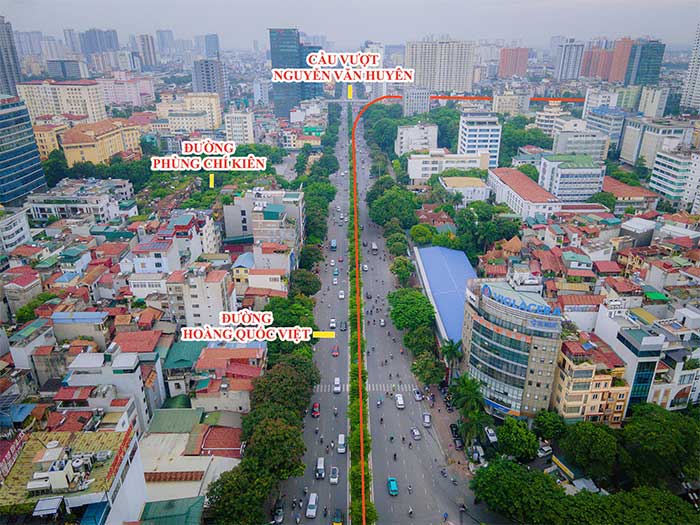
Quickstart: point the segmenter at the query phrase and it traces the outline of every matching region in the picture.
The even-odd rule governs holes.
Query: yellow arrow
[[[314,331],[311,335],[315,338],[335,338],[335,332],[329,331]]]
[[[352,98],[353,93],[353,89],[352,85],[348,85],[348,97],[347,95],[348,100],[351,100]]]
[[[209,186],[212,190],[215,186],[215,176],[212,172],[209,177]]]

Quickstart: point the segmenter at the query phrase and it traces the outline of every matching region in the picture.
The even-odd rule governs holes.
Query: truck
[[[373,255],[379,254],[378,253],[378,248],[376,243],[374,242],[372,242],[371,247],[371,251]]]

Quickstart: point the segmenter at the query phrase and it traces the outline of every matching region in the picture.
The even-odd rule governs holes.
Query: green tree
[[[623,210],[624,214],[630,215],[634,215],[636,213],[636,209],[632,206],[628,206]]]
[[[506,417],[502,426],[498,427],[496,431],[498,438],[500,449],[504,454],[514,456],[518,461],[525,462],[531,461],[537,455],[538,445],[538,440],[535,434],[527,428],[527,424],[512,417]]]
[[[644,404],[635,407],[631,416],[623,427],[621,441],[625,452],[622,456],[623,469],[635,485],[661,485],[675,479],[682,473],[689,479],[696,479],[700,474],[700,451],[698,447],[700,440],[700,424],[696,417],[668,411],[658,405]]]
[[[558,486],[553,477],[549,476],[538,470],[528,470],[522,466],[504,459],[491,460],[488,467],[478,469],[470,485],[477,501],[484,501],[490,509],[516,522],[538,525],[563,525],[567,522],[561,514],[565,496],[564,490]]]
[[[640,180],[645,180],[648,176],[649,170],[646,165],[646,160],[643,155],[639,155],[634,165],[634,172]]]
[[[419,354],[411,365],[411,370],[419,381],[424,384],[436,384],[442,381],[445,377],[446,369],[444,363],[431,354],[427,353]]]
[[[454,363],[462,358],[461,340],[456,342],[448,339],[443,342],[440,348],[442,355],[446,359],[451,375],[454,369]]]
[[[299,353],[292,353],[280,357],[279,364],[290,366],[303,376],[305,384],[308,383],[315,387],[319,383],[321,378],[319,370],[313,361],[313,357],[306,356]]]
[[[253,408],[248,414],[243,416],[242,423],[242,439],[249,440],[258,424],[268,419],[282,419],[286,424],[297,426],[300,432],[302,421],[297,413],[284,406],[278,404],[265,402]]]
[[[253,390],[251,394],[251,402],[253,406],[267,402],[278,404],[301,414],[311,396],[313,385],[305,382],[302,374],[289,365],[278,365],[253,381]]]
[[[408,248],[408,244],[404,240],[391,243],[387,243],[387,249],[390,254],[394,256],[404,256],[407,252]]]
[[[322,249],[315,245],[307,244],[302,247],[299,262],[299,268],[306,270],[311,270],[320,262],[324,259]]]
[[[408,257],[402,256],[397,256],[392,263],[390,269],[391,273],[396,276],[400,286],[405,287],[408,283],[415,270],[415,268],[412,262]]]
[[[398,233],[402,234],[404,237],[404,230],[401,226],[400,222],[397,218],[393,218],[385,224],[383,230],[383,236],[387,239],[394,235]]]
[[[453,404],[461,414],[468,414],[482,409],[484,402],[481,390],[481,383],[477,380],[471,378],[466,373],[455,380],[450,387],[450,392]]]
[[[425,245],[430,244],[434,233],[433,229],[429,226],[425,224],[417,224],[410,228],[410,235],[414,242],[419,245]]]
[[[261,468],[257,461],[251,460],[244,460],[236,467],[229,471],[223,472],[219,478],[210,484],[207,490],[207,497],[212,518],[219,525],[259,525],[266,522],[266,517],[264,511],[265,503],[277,481],[266,470]]]
[[[263,420],[256,426],[250,438],[246,451],[246,457],[257,459],[260,465],[275,479],[285,479],[303,474],[304,470],[303,455],[306,449],[301,432],[296,425],[289,425],[281,418]]]
[[[395,326],[400,330],[409,329],[413,329],[419,326],[427,326],[432,324],[435,318],[435,312],[433,307],[428,298],[420,291],[416,289],[407,288],[403,288],[393,292],[388,295],[388,301],[391,309],[390,312],[391,318]]]
[[[399,232],[393,233],[387,237],[386,241],[387,245],[397,243],[402,243],[407,244],[406,236],[403,232],[403,230],[399,230]]]
[[[69,170],[65,156],[61,149],[57,149],[50,152],[47,160],[42,162],[47,184],[50,187],[54,187],[61,179],[69,177]]]
[[[614,212],[617,200],[614,194],[609,192],[605,192],[601,191],[601,192],[596,193],[589,198],[588,202],[601,204],[605,206],[612,212]]]
[[[540,410],[536,415],[533,427],[534,432],[541,438],[547,440],[557,440],[565,434],[567,429],[566,424],[561,416],[557,412],[546,410]]]
[[[461,417],[458,423],[459,432],[463,439],[464,443],[471,444],[475,438],[479,437],[483,432],[484,428],[492,424],[492,419],[482,408],[480,408],[470,412],[460,412]]]
[[[521,172],[528,176],[529,178],[535,182],[538,182],[539,178],[539,173],[536,167],[529,164],[525,164],[518,167],[517,169]]]
[[[424,325],[408,330],[403,337],[403,343],[406,348],[412,352],[414,356],[417,356],[424,353],[434,354],[437,347],[433,329],[429,325]]]
[[[417,208],[415,196],[409,191],[396,186],[387,190],[378,198],[373,203],[370,207],[370,218],[376,223],[382,226],[394,217],[398,219],[402,228],[409,228],[417,222],[415,210]]]
[[[310,297],[318,292],[321,288],[321,282],[316,274],[308,270],[302,269],[291,271],[290,278],[289,295],[294,296],[298,294],[302,294]]]
[[[24,324],[32,320],[38,318],[34,310],[49,300],[57,297],[55,294],[47,292],[41,292],[40,294],[18,309],[15,316],[15,320],[18,325]]]
[[[590,477],[597,481],[607,480],[611,477],[616,461],[618,451],[617,442],[613,433],[608,427],[588,422],[578,422],[568,428],[566,434],[560,443],[566,457],[582,468]]]

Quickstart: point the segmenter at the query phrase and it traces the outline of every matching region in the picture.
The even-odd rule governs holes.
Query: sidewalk
[[[457,410],[448,413],[445,403],[440,394],[439,389],[435,386],[431,386],[430,392],[435,395],[435,401],[434,408],[430,409],[429,399],[425,401],[427,409],[431,412],[432,418],[432,425],[436,432],[439,441],[443,451],[445,463],[448,467],[449,471],[456,473],[464,479],[471,479],[472,475],[468,468],[468,461],[464,450],[456,450],[453,441],[449,425],[458,421],[459,417]]]

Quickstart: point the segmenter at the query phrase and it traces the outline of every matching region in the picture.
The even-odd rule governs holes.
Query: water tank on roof
[[[46,446],[47,449],[53,449],[58,447],[60,443],[56,440],[52,440],[47,443]]]

